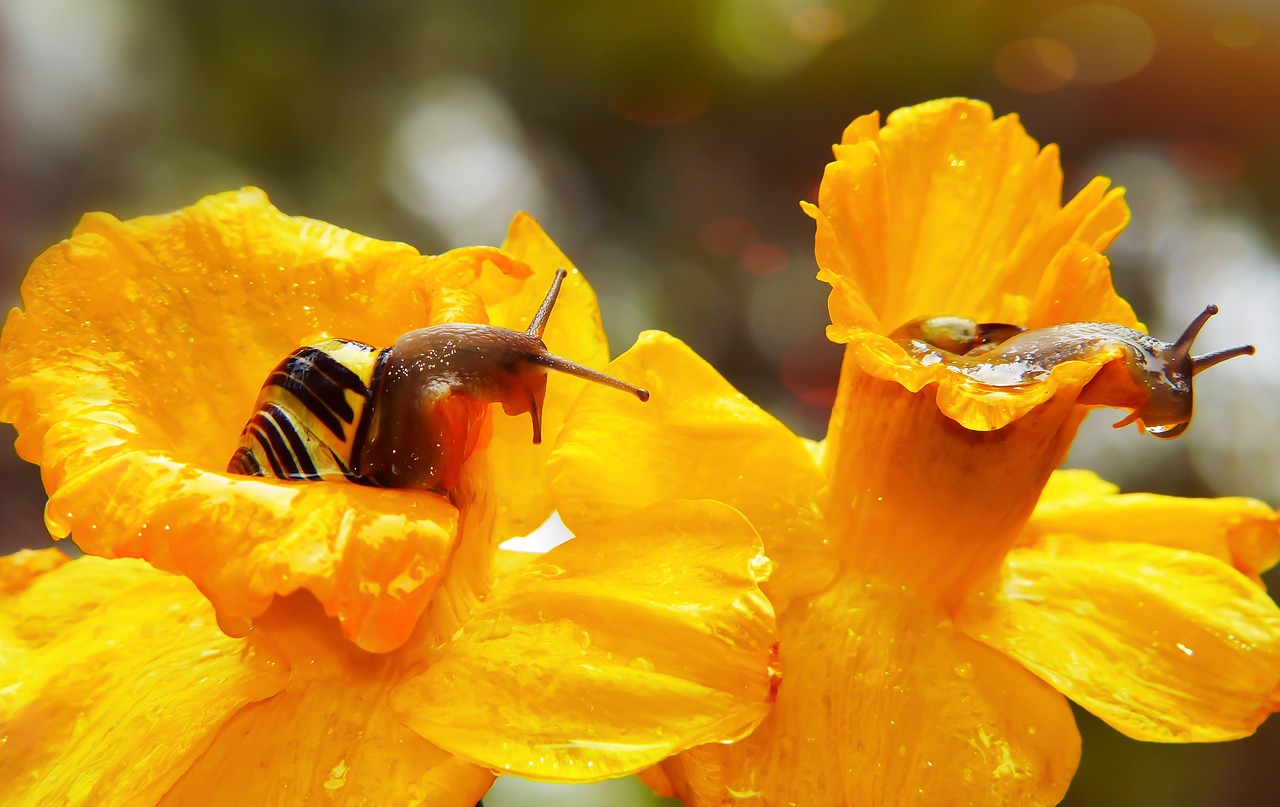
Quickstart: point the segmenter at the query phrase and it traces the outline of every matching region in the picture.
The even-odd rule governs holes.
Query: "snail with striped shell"
[[[1165,439],[1179,436],[1191,422],[1193,403],[1193,376],[1232,357],[1254,354],[1253,345],[1244,345],[1199,356],[1191,356],[1192,343],[1210,317],[1218,313],[1217,305],[1208,305],[1175,342],[1167,343],[1142,332],[1112,323],[1086,322],[1063,324],[1032,330],[1001,323],[980,323],[960,317],[930,317],[909,322],[891,335],[916,358],[926,364],[944,363],[950,370],[990,386],[1011,387],[1043,380],[1059,363],[1086,360],[1119,348],[1123,351],[1123,365],[1139,394],[1131,414],[1115,426],[1120,427],[1137,421],[1148,432]]]
[[[567,272],[560,268],[543,303],[525,332],[474,323],[448,323],[410,331],[386,349],[344,339],[331,339],[293,351],[268,377],[228,467],[228,472],[293,480],[345,479],[365,485],[430,490],[447,494],[456,486],[463,463],[477,447],[480,423],[489,403],[500,403],[507,415],[531,414],[534,444],[541,442],[541,413],[550,369],[622,390],[646,402],[649,392],[549,352],[541,337]]]

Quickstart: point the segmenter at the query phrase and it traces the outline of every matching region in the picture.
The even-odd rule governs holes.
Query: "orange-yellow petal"
[[[393,700],[409,724],[437,745],[478,764],[531,778],[560,781],[591,781],[635,772],[691,745],[740,738],[765,716],[770,698],[772,649],[777,637],[772,608],[757,583],[769,570],[756,534],[738,512],[716,501],[667,502],[578,536],[501,579],[456,637],[430,657],[424,673],[400,686]]]
[[[521,280],[489,274],[482,289],[477,287],[490,309],[493,324],[525,331],[550,287],[557,269],[569,270],[543,337],[550,352],[600,370],[609,362],[609,352],[595,295],[583,276],[564,255],[532,217],[522,213],[513,218],[503,249],[532,268],[532,275]],[[589,382],[553,371],[549,379],[542,417],[543,444],[534,446],[529,418],[494,418],[494,440],[490,449],[494,466],[493,482],[498,500],[495,533],[499,540],[526,534],[544,522],[553,509],[544,468],[570,404]]]
[[[46,511],[50,522],[73,525],[75,541],[86,551],[106,556],[145,558],[157,566],[189,576],[225,618],[253,618],[264,612],[274,597],[306,588],[340,621],[345,634],[364,649],[382,653],[403,644],[442,580],[458,537],[458,511],[441,497],[432,494],[360,486],[343,482],[294,483],[229,475],[174,462],[157,452],[122,454],[73,479],[53,493]]]
[[[39,550],[23,549],[0,560],[0,594],[15,594],[25,589],[43,575],[58,568],[72,559],[58,550],[51,549]]]
[[[864,116],[848,128],[823,179],[817,208],[806,207],[817,220],[819,277],[833,283],[833,310],[864,311],[872,316],[846,321],[832,317],[837,326],[860,326],[885,334],[916,317],[943,314],[968,316],[980,321],[1001,321],[1014,296],[1029,299],[1036,291],[1045,267],[1063,245],[1076,241],[1102,251],[1129,219],[1120,192],[1102,193],[1106,181],[1095,181],[1063,208],[1061,201],[1062,176],[1055,147],[1040,149],[1013,114],[995,120],[987,104],[964,99],[944,99],[894,111],[881,129],[875,115]]]
[[[246,704],[269,697],[283,687],[289,675],[288,664],[257,639],[232,639],[220,632],[208,601],[184,578],[159,572],[139,561],[85,557],[31,577],[20,591],[0,595],[0,770],[6,801],[25,804],[100,805],[153,804],[209,744],[218,728]],[[31,556],[0,559],[6,577],[15,565],[30,567]]]
[[[345,483],[291,484],[251,480],[222,473],[265,378],[297,346],[323,336],[338,336],[386,346],[408,330],[475,312],[476,301],[440,292],[452,283],[477,284],[493,275],[528,275],[528,268],[496,249],[461,250],[438,259],[424,258],[407,245],[372,240],[323,223],[283,215],[256,188],[212,196],[178,212],[121,222],[105,214],[86,215],[70,239],[47,250],[33,265],[23,286],[24,309],[10,312],[0,344],[0,416],[17,423],[20,455],[41,465],[51,502],[46,515],[55,536],[73,535],[89,553],[139,557],[192,578],[226,616],[248,617],[261,613],[273,595],[309,588],[366,649],[387,650],[403,641],[429,599],[454,542],[456,511],[438,496],[367,490]]]
[[[965,636],[933,605],[902,595],[896,587],[847,577],[820,594],[795,604],[781,620],[782,680],[771,715],[750,737],[734,745],[703,746],[662,766],[688,804],[857,805],[864,807],[991,805],[1054,805],[1062,797],[1079,761],[1079,737],[1065,699],[1015,663]]]
[[[1056,472],[1025,528],[1019,541],[1033,545],[1064,534],[1089,541],[1146,543],[1208,554],[1260,582],[1260,574],[1275,565],[1280,556],[1280,518],[1272,508],[1258,500],[1240,497],[1208,499],[1176,497],[1141,493],[1119,495],[1117,489],[1085,471]]]
[[[294,672],[284,690],[270,699],[242,709],[221,727],[208,748],[162,798],[160,805],[291,804],[330,803],[379,805],[406,804],[472,807],[493,782],[492,773],[456,759],[415,734],[395,716],[388,701],[392,686],[422,656],[416,640],[395,653],[377,655],[364,652],[346,642],[308,594],[301,593],[277,599],[254,628],[268,637],[289,661]]]
[[[724,502],[743,512],[755,527],[778,571],[764,587],[780,612],[791,597],[823,587],[833,577],[837,565],[826,544],[817,497],[824,480],[809,448],[787,428],[732,387],[715,370],[680,341],[657,331],[642,334],[636,345],[609,366],[609,372],[649,390],[651,398],[645,404],[609,389],[586,388],[572,411],[559,444],[549,463],[558,510],[569,529],[578,534],[596,528],[603,522],[671,499],[706,498]]]
[[[1208,555],[1149,544],[1109,542],[1097,543],[1063,538],[1013,550],[1001,572],[971,593],[956,618],[966,633],[1011,656],[1085,708],[1128,735],[1139,739],[1182,742],[1232,739],[1250,734],[1268,714],[1280,709],[1280,610],[1258,585],[1223,562]]]

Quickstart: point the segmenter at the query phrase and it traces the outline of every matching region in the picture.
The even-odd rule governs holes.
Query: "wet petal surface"
[[[1230,739],[1250,734],[1267,715],[1280,708],[1280,609],[1254,581],[1209,555],[1149,544],[1081,541],[1065,537],[1046,537],[1032,546],[1015,548],[1000,573],[972,592],[956,619],[965,632],[1016,659],[1075,701],[1126,734],[1139,739],[1186,742]]]
[[[776,635],[773,611],[757,584],[769,569],[756,535],[739,513],[716,501],[669,502],[580,535],[502,578],[456,637],[431,657],[424,673],[399,687],[393,700],[407,722],[429,740],[467,760],[530,778],[558,781],[590,781],[634,772],[692,745],[743,736],[765,715],[771,695],[770,666]]]

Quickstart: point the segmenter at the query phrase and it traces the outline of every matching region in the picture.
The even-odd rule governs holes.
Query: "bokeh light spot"
[[[749,246],[742,251],[739,257],[740,266],[748,273],[759,276],[765,276],[777,274],[783,271],[788,263],[788,257],[786,251],[780,247],[772,244],[759,243]]]
[[[717,6],[714,28],[718,45],[727,59],[744,75],[763,78],[774,78],[789,75],[807,63],[821,51],[821,45],[799,39],[792,31],[792,20],[796,4],[783,0],[721,0]]]
[[[697,117],[706,110],[711,97],[711,92],[708,86],[700,82],[690,82],[686,84],[642,89],[630,88],[616,92],[612,100],[613,109],[620,117],[635,124],[652,127],[667,127],[685,123]]]
[[[1227,145],[1220,142],[1209,140],[1187,140],[1170,146],[1170,159],[1183,175],[1191,179],[1211,183],[1229,182],[1240,178],[1244,174],[1245,161],[1238,152]]]
[[[1263,33],[1262,25],[1256,18],[1243,14],[1232,14],[1218,19],[1213,26],[1212,33],[1216,42],[1225,47],[1235,49],[1247,48],[1257,44],[1261,41]]]
[[[783,355],[779,368],[780,379],[786,389],[802,402],[809,405],[829,409],[835,402],[839,372],[840,352],[831,349],[830,343],[819,337],[791,344]]]
[[[1056,40],[1044,37],[1029,37],[1012,41],[996,53],[994,60],[994,72],[1001,82],[1012,89],[1026,93],[1042,93],[1061,88],[1075,76],[1077,65],[1075,55],[1067,46]]]
[[[819,45],[827,44],[836,40],[846,33],[845,16],[835,9],[821,6],[811,6],[798,11],[791,17],[790,28],[793,35],[802,42]]]
[[[1043,36],[1061,43],[1073,53],[1076,61],[1075,81],[1097,84],[1115,82],[1136,74],[1150,62],[1155,52],[1155,34],[1146,20],[1133,11],[1113,5],[1090,3],[1065,9],[1046,20],[1041,31]]]
[[[545,211],[548,194],[541,175],[527,151],[520,123],[508,104],[486,81],[470,76],[449,76],[435,79],[422,88],[419,102],[409,107],[394,129],[385,171],[385,181],[396,199],[411,212],[437,227],[452,243],[487,243],[495,239],[493,209]]]
[[[760,240],[757,227],[744,219],[732,217],[721,217],[708,222],[700,231],[700,239],[705,249],[712,254],[723,257],[732,257],[738,255],[745,249]]]

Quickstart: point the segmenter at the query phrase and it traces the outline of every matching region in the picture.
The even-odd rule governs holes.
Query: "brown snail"
[[[917,359],[926,364],[943,363],[950,369],[978,382],[999,387],[1010,387],[1040,381],[1062,362],[1087,359],[1121,348],[1123,366],[1139,395],[1134,400],[1134,410],[1117,427],[1138,421],[1145,430],[1163,439],[1179,436],[1191,422],[1193,403],[1193,376],[1232,357],[1254,354],[1253,345],[1244,345],[1199,356],[1191,355],[1192,343],[1210,317],[1218,313],[1217,305],[1208,305],[1172,344],[1119,324],[1099,322],[1069,323],[1031,330],[1003,323],[980,323],[960,317],[928,317],[909,322],[891,335]]]
[[[541,337],[567,272],[560,268],[547,295],[526,332],[473,323],[447,323],[408,332],[387,349],[345,339],[331,339],[295,350],[269,375],[227,468],[228,472],[293,480],[347,479],[360,484],[450,492],[456,484],[463,463],[477,447],[480,423],[489,403],[500,403],[507,415],[531,414],[534,444],[541,442],[541,424],[548,372],[554,370],[613,387],[647,401],[649,392],[549,352]]]

